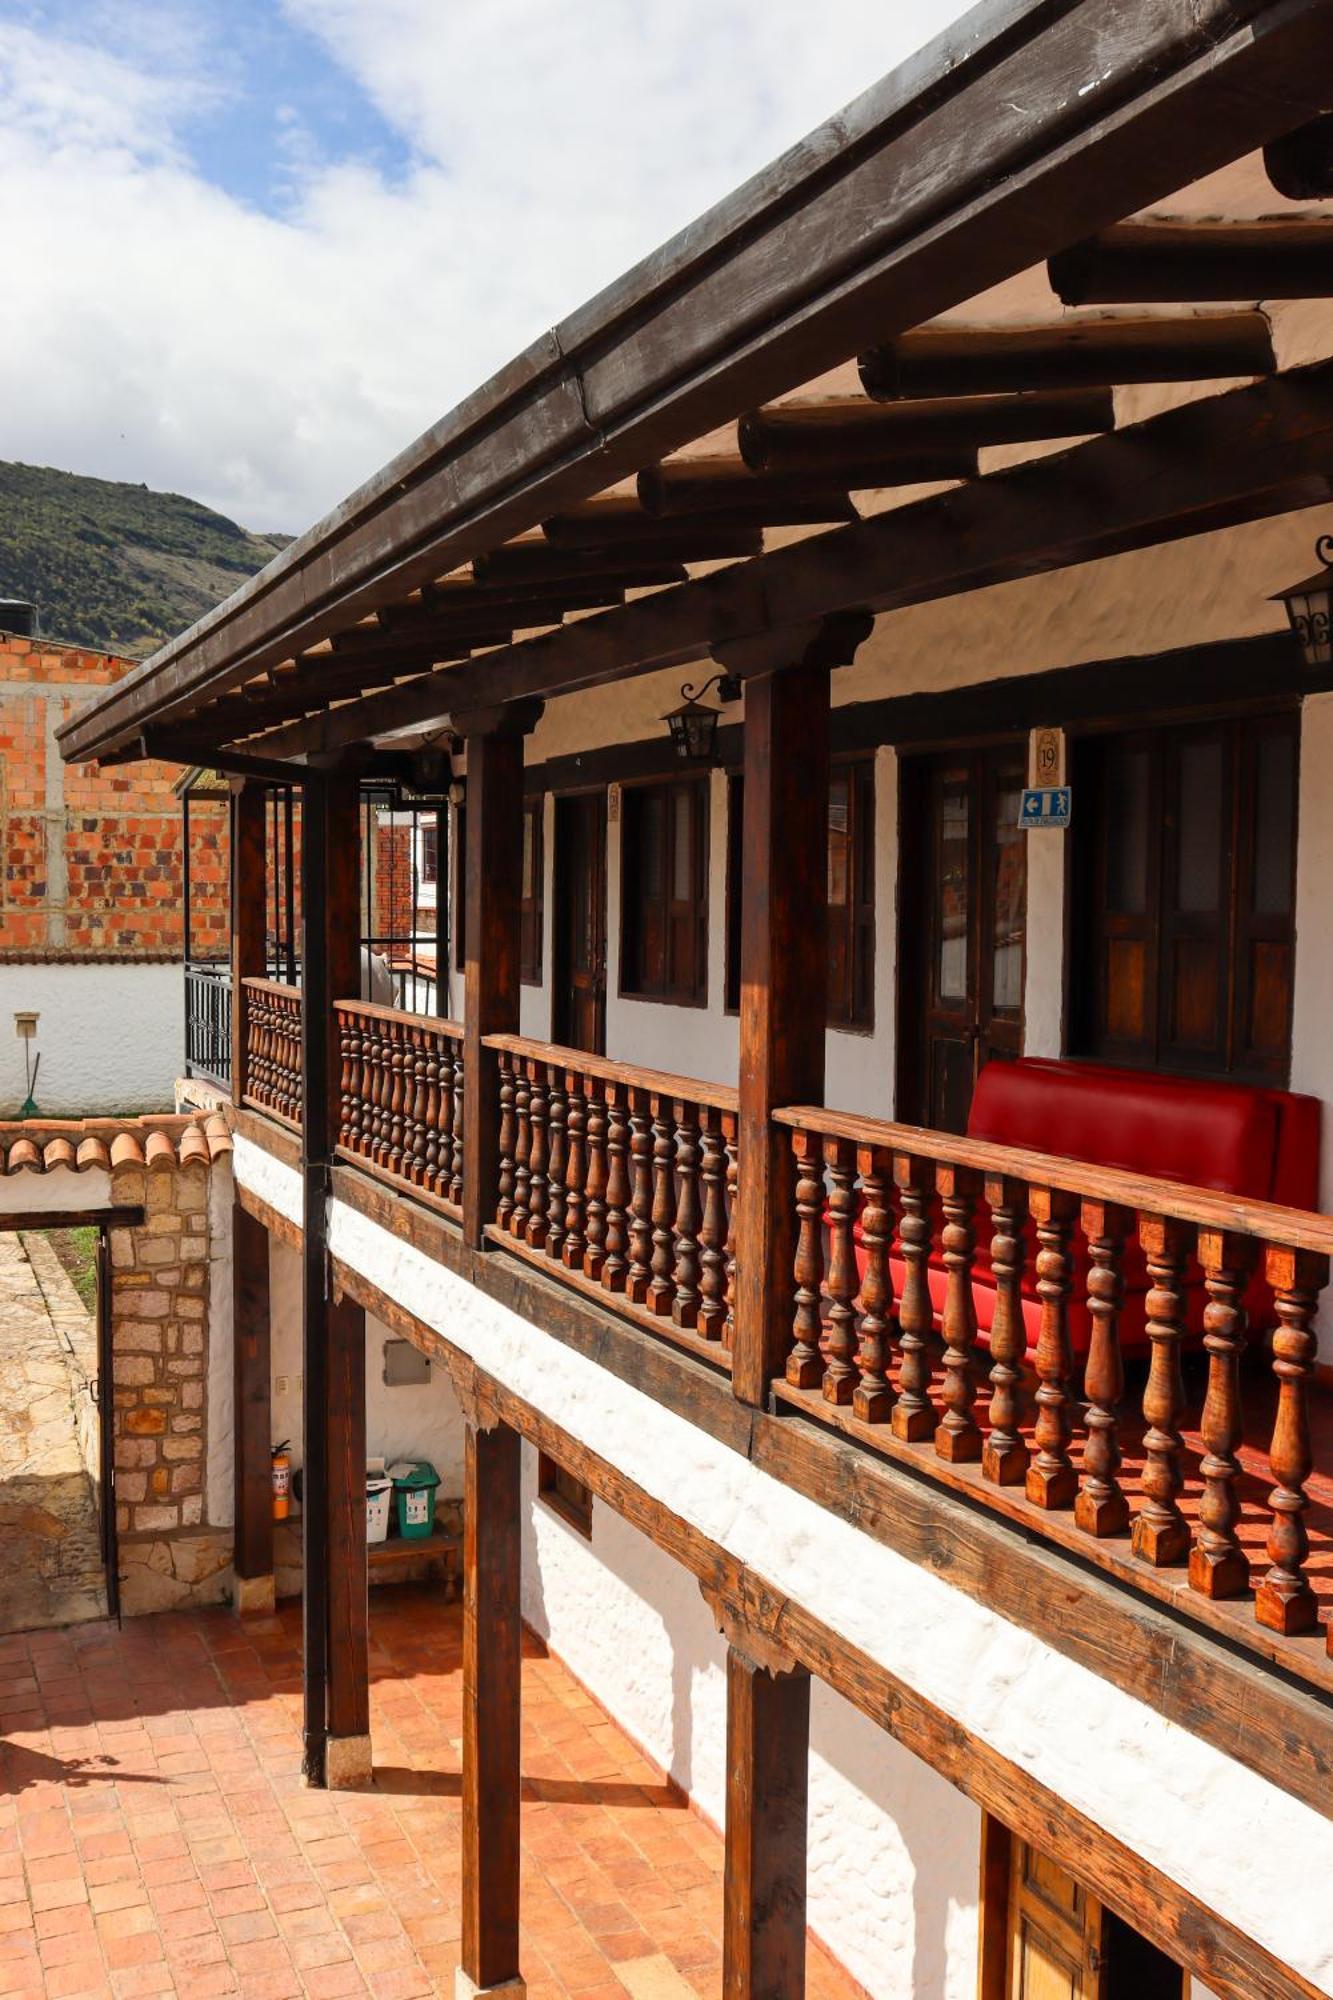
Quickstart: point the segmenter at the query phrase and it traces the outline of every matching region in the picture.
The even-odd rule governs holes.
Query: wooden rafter
[[[1147,221],[1120,224],[1052,256],[1048,265],[1052,287],[1065,305],[1324,298],[1333,297],[1333,219],[1274,218],[1258,222],[1210,221],[1205,222]]]
[[[858,466],[883,464],[894,452],[918,457],[917,473],[921,478],[961,476],[957,471],[928,469],[973,464],[981,446],[1080,436],[1114,428],[1113,397],[1108,389],[1095,388],[985,397],[972,396],[875,404],[859,398],[804,399],[775,404],[744,415],[737,426],[741,457],[756,473],[852,476]]]

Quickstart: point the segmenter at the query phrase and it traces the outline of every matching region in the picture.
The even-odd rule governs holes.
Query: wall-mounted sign
[[[1065,734],[1059,727],[1043,726],[1032,731],[1030,760],[1031,782],[1034,787],[1049,788],[1061,787],[1065,777],[1064,762]]]
[[[1072,794],[1070,786],[1026,789],[1022,795],[1019,822],[1025,829],[1068,828],[1072,815]]]

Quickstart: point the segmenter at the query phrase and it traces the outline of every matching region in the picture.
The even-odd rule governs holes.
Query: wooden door
[[[1005,2000],[1106,2000],[1103,1974],[1102,1909],[1072,1878],[1024,1840],[1012,1840],[1008,1930],[1008,1982]]]
[[[901,855],[898,1109],[900,1118],[944,1131],[964,1131],[976,1078],[987,1060],[1012,1058],[1022,1053],[1026,899],[1026,837],[1019,825],[1019,807],[1025,779],[1025,749],[1017,745],[910,760],[904,767]]]
[[[563,797],[556,800],[555,827],[554,991],[554,1035],[558,1044],[596,1055],[605,1053],[606,954],[606,797],[604,791]]]
[[[108,1617],[121,1621],[119,1550],[115,1486],[114,1383],[111,1271],[106,1227],[99,1228],[96,1261],[97,1339],[98,1351],[97,1372],[94,1387],[98,1411],[99,1469],[99,1523]]]

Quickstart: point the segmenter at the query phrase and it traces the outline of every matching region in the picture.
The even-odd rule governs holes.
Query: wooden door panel
[[[606,835],[605,794],[595,793],[557,799],[553,975],[555,1036],[558,1042],[594,1055],[605,1052],[606,923]]]
[[[1010,1886],[1010,1974],[1007,2000],[1104,2000],[1101,1972],[1102,1960],[1103,1911],[1075,1880],[1040,1851],[1015,1836],[1013,1841]]]

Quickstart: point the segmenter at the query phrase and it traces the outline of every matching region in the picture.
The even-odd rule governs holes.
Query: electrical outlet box
[[[411,1343],[399,1338],[384,1341],[382,1380],[386,1386],[421,1386],[429,1383],[431,1378],[431,1360]]]

